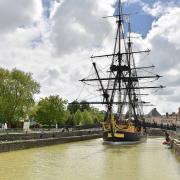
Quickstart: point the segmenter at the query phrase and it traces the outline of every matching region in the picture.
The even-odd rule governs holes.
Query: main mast
[[[140,110],[142,105],[148,103],[148,102],[141,101],[140,94],[141,96],[140,90],[142,89],[159,88],[163,88],[163,86],[153,86],[141,87],[139,84],[139,80],[144,79],[158,79],[162,76],[156,75],[142,76],[138,76],[137,71],[139,69],[143,69],[150,68],[153,66],[147,67],[135,67],[134,55],[136,54],[149,52],[149,50],[133,51],[132,45],[131,34],[130,14],[123,14],[121,0],[118,0],[118,9],[117,12],[119,13],[109,17],[116,17],[117,28],[114,49],[112,54],[108,54],[96,56],[92,56],[91,59],[107,57],[112,57],[111,65],[109,69],[109,77],[101,78],[95,63],[93,61],[93,65],[97,78],[91,79],[82,79],[81,82],[92,81],[99,81],[100,87],[99,91],[101,91],[103,98],[103,102],[89,102],[92,104],[106,104],[107,109],[107,113],[105,121],[110,122],[112,121],[114,103],[118,105],[117,109],[118,119],[122,119],[123,115],[125,109],[128,113],[130,118],[134,118],[135,125],[138,126],[139,122],[139,117],[141,114]],[[124,26],[126,22],[128,32],[125,32]],[[107,84],[104,83],[105,80]]]
[[[119,13],[117,24],[118,22],[118,29],[119,37],[118,35],[119,39],[119,53],[118,60],[119,66],[120,68],[122,58],[121,53],[121,31],[122,27],[121,14],[121,9],[122,11],[121,6],[121,0],[119,0],[118,11],[118,15]],[[121,102],[121,82],[120,77],[121,79],[121,74],[119,74],[119,90],[118,101]],[[117,112],[120,117],[121,111],[121,107],[123,106],[119,105],[118,106]]]

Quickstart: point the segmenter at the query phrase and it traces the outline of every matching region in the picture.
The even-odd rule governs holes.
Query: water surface
[[[180,163],[166,146],[162,145],[163,138],[153,138],[147,140],[147,142],[138,145],[114,146],[103,145],[103,143],[101,139],[71,143],[27,150],[4,153],[0,153],[0,179],[5,180],[78,180],[180,180]]]

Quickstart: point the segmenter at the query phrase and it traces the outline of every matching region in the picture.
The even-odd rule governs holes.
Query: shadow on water
[[[116,149],[120,150],[123,149],[128,149],[126,150],[133,148],[134,148],[142,144],[146,143],[146,141],[142,142],[121,142],[115,143],[117,142],[113,143],[115,142],[102,142],[103,146],[107,148],[105,149],[113,149],[111,150]]]
[[[133,148],[135,148],[139,145],[143,143],[138,143],[140,142],[133,144],[109,144],[105,143],[102,139],[98,139],[97,141],[96,139],[96,143],[91,144],[91,139],[88,144],[87,142],[82,145],[83,144],[76,143],[78,144],[73,144],[74,147],[83,148],[90,148],[88,149],[92,148],[93,149],[93,153],[92,151],[88,151],[90,152],[85,156],[84,156],[79,159],[88,159],[98,154],[106,154],[108,152],[115,154],[121,154],[125,151],[127,152],[129,150]],[[94,149],[97,149],[95,152]]]

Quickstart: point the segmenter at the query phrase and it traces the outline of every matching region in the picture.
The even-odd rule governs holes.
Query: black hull
[[[145,140],[146,138],[146,134],[142,134],[141,132],[120,132],[113,136],[112,137],[110,132],[104,132],[103,135],[103,139],[104,141],[115,142],[140,142]],[[119,134],[119,138],[118,136]]]

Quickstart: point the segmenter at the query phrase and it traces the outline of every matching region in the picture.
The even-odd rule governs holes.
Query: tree
[[[71,114],[67,109],[66,114],[66,119],[65,124],[67,125],[74,126],[75,125],[74,114]]]
[[[93,119],[93,122],[96,123],[104,121],[104,112],[103,112],[98,109],[94,107],[91,107],[89,112],[90,112]]]
[[[84,100],[80,102],[80,107],[81,111],[88,110],[90,110],[90,106],[88,102]]]
[[[45,125],[45,124],[50,126],[50,125],[58,123],[59,125],[63,125],[65,121],[66,117],[66,113],[65,109],[67,101],[61,99],[57,94],[56,96],[52,96],[46,97],[45,98],[40,100],[38,104],[38,106],[39,106],[35,117],[37,121],[41,124]]]
[[[104,120],[105,115],[104,114],[102,111],[99,111],[97,115],[97,122],[103,122]],[[95,121],[95,123],[96,123],[96,122]]]
[[[78,109],[80,109],[80,105],[78,101],[74,100],[76,101],[71,102],[73,103],[68,104],[67,108],[68,110],[71,114],[75,114]]]
[[[86,110],[84,110],[83,115],[83,121],[81,121],[82,126],[83,125],[86,125],[93,124],[93,119],[91,115],[91,113]]]
[[[82,121],[83,123],[83,116],[82,112],[78,109],[74,115],[74,119],[75,125],[79,125]]]
[[[34,119],[37,113],[39,107],[37,103],[35,104],[29,109],[28,114],[28,115],[30,119]]]
[[[30,107],[34,104],[34,100],[33,98],[34,94],[39,93],[40,89],[40,85],[32,78],[32,74],[23,72],[16,69],[14,69],[11,71],[0,68],[0,122],[5,123],[3,122],[7,122],[11,127],[11,124],[18,121],[22,118],[26,118]]]

